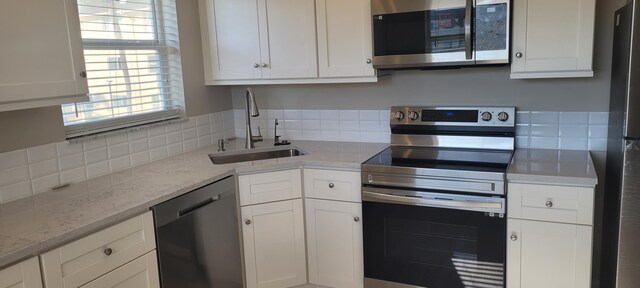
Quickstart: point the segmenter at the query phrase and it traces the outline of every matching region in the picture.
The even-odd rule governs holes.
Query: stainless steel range
[[[438,288],[481,287],[486,288],[505,287],[506,225],[505,174],[514,152],[515,138],[515,107],[391,107],[391,146],[362,164],[362,186],[364,237],[365,288],[397,288],[419,287]]]

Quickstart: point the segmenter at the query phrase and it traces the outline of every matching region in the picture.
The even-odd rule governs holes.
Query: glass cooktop
[[[506,172],[508,166],[513,155],[513,151],[505,150],[487,150],[435,148],[390,147],[363,163],[365,165],[388,166],[441,169],[479,171],[488,172]]]

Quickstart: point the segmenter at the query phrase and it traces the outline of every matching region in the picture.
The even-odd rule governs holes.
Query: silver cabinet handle
[[[85,78],[87,78],[87,73],[86,71],[82,71],[79,73],[80,77]]]
[[[367,59],[366,62],[367,64],[371,64],[372,63],[372,59]]]
[[[107,248],[102,252],[108,256],[112,254],[113,252],[112,248]]]
[[[513,241],[517,241],[518,237],[515,233],[513,233],[510,235],[510,239]]]
[[[551,201],[547,201],[545,204],[546,207],[548,208],[552,208],[553,206],[553,202]]]
[[[519,52],[518,52],[515,54],[516,58],[522,58],[523,57],[523,53]]]
[[[245,223],[247,225],[249,225],[253,222],[251,220],[247,219],[246,218]]]
[[[268,64],[267,63],[263,63],[262,66],[262,68],[267,68],[268,66]]]
[[[334,188],[335,186],[335,184],[333,183],[329,183],[328,187],[329,185],[329,188]]]
[[[258,63],[254,63],[254,68],[259,68],[260,66]]]
[[[361,221],[360,220],[360,218],[356,216],[355,218],[354,216],[354,221],[357,222]]]
[[[473,59],[472,28],[472,20],[473,6],[474,0],[467,0],[466,2],[465,17],[465,21],[464,25],[465,29],[465,54],[467,60]]]

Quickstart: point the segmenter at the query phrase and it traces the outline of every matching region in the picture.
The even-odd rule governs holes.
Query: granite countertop
[[[49,250],[144,212],[155,205],[231,175],[297,167],[323,167],[335,169],[360,169],[361,163],[388,147],[388,144],[309,141],[296,141],[290,147],[299,148],[308,154],[302,156],[219,165],[213,165],[207,155],[215,150],[212,146],[74,184],[68,187],[0,205],[0,268]],[[552,183],[568,185],[595,186],[597,179],[591,158],[588,151],[566,151],[521,149],[516,151],[507,175],[508,181],[534,183]],[[238,139],[227,144],[228,153],[244,149],[244,141]],[[272,146],[270,141],[255,144],[258,150],[272,150],[285,148]]]
[[[301,156],[221,165],[213,165],[207,155],[214,151],[213,147],[201,149],[74,184],[68,187],[0,205],[0,267],[6,266],[49,250],[118,222],[142,213],[157,204],[234,174],[239,174],[265,170],[304,166],[323,167],[342,169],[360,169],[360,164],[387,147],[389,144],[304,141],[296,141],[292,144],[309,154]],[[227,144],[227,151],[244,150],[244,142],[240,139]],[[267,141],[255,144],[260,150],[283,149],[270,147],[272,142]]]
[[[529,149],[517,149],[507,172],[507,178],[508,182],[551,184],[593,187],[597,184],[598,180],[593,162],[589,151],[557,150]]]

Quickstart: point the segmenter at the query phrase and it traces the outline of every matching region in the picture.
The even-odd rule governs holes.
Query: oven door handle
[[[472,32],[473,10],[473,0],[466,0],[465,17],[465,55],[467,60],[472,60],[473,58]]]
[[[366,191],[362,191],[362,201],[398,204],[422,206],[453,209],[460,210],[465,210],[483,212],[497,213],[501,214],[505,213],[504,198],[497,201],[484,201],[470,198],[465,200],[455,199],[432,199],[420,197],[406,196],[400,196]]]

